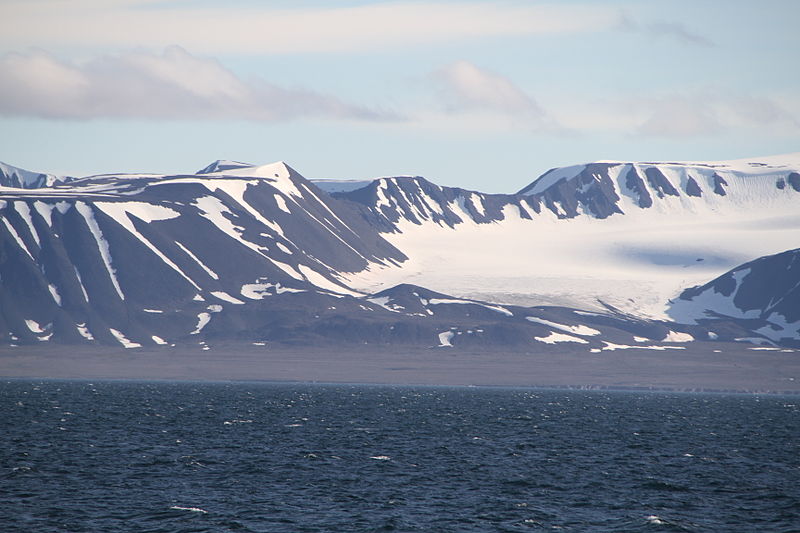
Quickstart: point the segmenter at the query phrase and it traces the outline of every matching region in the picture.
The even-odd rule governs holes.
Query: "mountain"
[[[760,258],[737,267],[704,285],[687,289],[671,304],[670,314],[674,319],[684,322],[702,324],[713,327],[728,327],[732,324],[755,331],[774,342],[800,347],[800,248]]]
[[[601,311],[608,304],[627,313],[667,320],[666,303],[687,287],[703,283],[746,261],[796,247],[800,224],[800,153],[785,156],[728,162],[674,163],[599,162],[551,170],[516,194],[488,194],[436,185],[422,178],[381,178],[358,190],[333,193],[335,197],[364,205],[368,222],[382,229],[384,237],[410,258],[399,267],[373,269],[348,277],[350,285],[370,293],[404,282],[435,288],[454,296],[525,305],[560,305]]]
[[[54,186],[56,183],[70,181],[70,177],[34,172],[16,167],[0,162],[0,187],[24,188],[29,189]]]
[[[369,213],[368,219],[370,223],[390,232],[402,232],[401,224],[410,222],[416,225],[434,224],[439,226],[453,228],[457,225],[469,222],[484,224],[505,220],[504,210],[514,205],[522,217],[531,219],[531,212],[539,213],[542,209],[536,199],[525,198],[517,195],[487,194],[456,188],[439,186],[421,177],[395,177],[378,178],[356,189],[332,191],[334,197],[358,203],[366,207]]]
[[[762,204],[766,201],[779,201],[792,192],[800,192],[799,153],[785,156],[748,160],[702,163],[660,163],[602,162],[552,169],[518,193],[541,198],[547,206],[566,217],[574,217],[584,212],[601,219],[638,208],[674,212],[680,210],[694,212]]]
[[[96,343],[134,347],[163,344],[196,345],[220,341],[304,345],[357,344],[410,345],[440,348],[498,346],[595,352],[636,347],[655,350],[680,349],[690,342],[755,338],[790,344],[795,334],[777,338],[740,321],[728,327],[691,317],[675,320],[670,304],[684,288],[703,283],[750,259],[797,247],[800,156],[779,159],[711,164],[597,163],[550,171],[517,194],[488,194],[435,184],[421,177],[390,177],[371,180],[308,180],[283,162],[261,165],[219,160],[190,175],[109,174],[59,181],[37,188],[3,188],[0,200],[0,343]],[[630,186],[628,174],[645,176]]]
[[[6,189],[2,193],[0,235],[0,280],[0,330],[11,340],[55,334],[54,339],[75,340],[94,338],[113,340],[115,330],[123,336],[150,339],[153,319],[163,323],[165,336],[174,331],[193,331],[200,317],[224,304],[241,305],[286,292],[311,289],[336,295],[357,294],[340,282],[340,272],[360,271],[370,264],[394,264],[406,258],[356,215],[350,206],[327,196],[283,163],[192,175],[105,175],[82,178],[46,189]],[[53,325],[49,333],[39,335],[44,325]]]

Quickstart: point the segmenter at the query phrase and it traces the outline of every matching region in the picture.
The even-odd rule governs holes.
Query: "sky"
[[[591,1],[477,0],[431,1],[295,0],[1,0],[0,5],[0,161],[31,170],[77,176],[111,172],[193,173],[218,158],[261,164],[282,160],[308,178],[362,179],[392,175],[421,175],[439,184],[491,192],[517,192],[549,168],[599,160],[658,161],[735,159],[800,151],[800,3],[793,0]]]

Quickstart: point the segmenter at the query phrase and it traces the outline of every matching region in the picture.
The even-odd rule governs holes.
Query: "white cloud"
[[[433,77],[439,84],[446,108],[450,111],[457,112],[473,110],[489,110],[506,114],[521,114],[537,120],[544,118],[544,112],[536,102],[509,79],[500,75],[480,68],[466,61],[458,61],[434,73]]]
[[[612,8],[577,4],[572,5],[502,1],[498,2],[424,2],[404,1],[343,7],[277,9],[268,7],[268,3],[236,2],[203,3],[183,2],[155,2],[151,0],[102,1],[92,0],[77,2],[62,0],[4,0],[0,5],[0,20],[4,21],[0,39],[0,49],[17,50],[33,46],[62,50],[66,47],[110,47],[127,48],[147,46],[157,50],[174,43],[194,51],[215,54],[230,52],[246,54],[313,52],[361,52],[393,47],[423,46],[437,42],[444,43],[481,37],[597,31],[613,27],[619,18]]]
[[[706,138],[725,135],[731,132],[761,136],[765,135],[796,134],[800,129],[800,100],[795,96],[781,96],[777,94],[763,94],[759,95],[731,92],[723,89],[707,88],[681,92],[663,93],[655,96],[629,95],[611,99],[591,101],[576,97],[571,100],[563,100],[553,107],[566,126],[584,132],[612,132],[649,137],[674,138]]]
[[[507,77],[481,68],[469,62],[461,60],[435,71],[431,76],[437,88],[442,107],[440,112],[424,112],[415,114],[414,118],[421,124],[439,129],[494,131],[526,130],[533,132],[564,133],[564,129],[538,104],[536,100]]]
[[[640,23],[631,17],[627,13],[621,12],[618,22],[617,28],[624,31],[634,32],[642,34],[648,37],[654,37],[671,39],[686,45],[706,47],[710,47],[715,46],[715,43],[707,37],[690,29],[687,25],[681,22],[670,20],[657,20],[644,23]]]
[[[394,116],[343,102],[336,98],[308,90],[283,88],[260,79],[242,80],[214,59],[193,56],[180,47],[172,46],[157,54],[141,51],[97,58],[83,64],[63,62],[44,52],[12,53],[0,57],[0,114],[8,116],[29,116],[80,119],[111,117],[172,119],[239,119],[259,121],[275,121],[305,116],[362,120],[392,120]]]
[[[637,128],[637,133],[649,136],[672,137],[686,137],[712,135],[720,131],[722,126],[718,117],[719,113],[714,104],[701,97],[678,95],[673,95],[645,102],[642,106],[648,116]]]
[[[800,128],[800,123],[792,113],[768,96],[763,95],[733,94],[719,91],[708,90],[685,94],[674,94],[641,101],[636,107],[646,116],[637,129],[637,133],[657,137],[705,137],[717,135],[732,130],[745,131],[750,130],[755,134],[767,127],[771,129],[797,132]]]

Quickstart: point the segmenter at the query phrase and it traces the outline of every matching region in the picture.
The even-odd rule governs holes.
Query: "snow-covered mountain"
[[[637,208],[673,213],[680,211],[695,213],[711,210],[727,210],[745,208],[749,206],[762,207],[765,203],[780,202],[787,198],[793,198],[791,192],[800,192],[800,154],[757,159],[720,162],[658,163],[640,163],[607,161],[552,169],[519,192],[524,195],[531,195],[542,199],[547,206],[565,217],[574,217],[586,212],[598,218],[626,213]]]
[[[712,326],[729,328],[733,325],[756,331],[765,337],[773,341],[800,347],[800,248],[757,259],[737,267],[704,285],[685,290],[670,306],[670,314],[674,319],[682,322],[704,324]]]
[[[52,324],[50,333],[67,340],[112,338],[116,330],[123,337],[152,338],[144,324],[160,320],[170,332],[170,322],[187,322],[173,331],[201,329],[207,317],[223,304],[236,305],[287,292],[312,289],[337,295],[356,294],[339,280],[342,272],[360,271],[369,264],[390,265],[406,259],[353,211],[353,207],[325,195],[283,163],[192,175],[98,175],[43,189],[3,189],[0,201],[0,245],[1,249],[0,336],[5,329],[11,342],[30,333],[40,337],[45,324]]]
[[[636,346],[665,350],[693,340],[767,338],[786,344],[792,335],[778,338],[740,322],[726,329],[695,314],[675,322],[675,299],[685,288],[705,283],[741,263],[800,246],[800,154],[764,160],[722,163],[595,163],[550,171],[517,194],[489,194],[437,185],[420,177],[394,177],[371,180],[307,180],[283,162],[260,166],[231,161],[216,161],[192,175],[110,174],[47,183],[36,189],[4,186],[0,191],[0,342],[14,344],[30,342],[103,343],[129,346],[198,343],[219,339],[253,342],[422,344],[436,347],[496,345],[566,347],[592,352]],[[788,323],[799,318],[782,312]]]
[[[29,189],[53,186],[55,183],[70,181],[70,177],[34,172],[16,167],[0,162],[0,187],[28,188]]]
[[[401,268],[372,268],[349,278],[352,286],[371,292],[400,283],[414,283],[461,297],[524,305],[552,304],[600,310],[607,304],[636,315],[667,319],[666,303],[687,287],[703,283],[744,262],[800,246],[800,153],[786,156],[742,161],[698,163],[634,163],[602,162],[552,170],[515,195],[489,194],[438,186],[420,178],[380,179],[361,189],[333,195],[359,203],[368,208],[370,221],[386,232],[384,236],[410,258]]]

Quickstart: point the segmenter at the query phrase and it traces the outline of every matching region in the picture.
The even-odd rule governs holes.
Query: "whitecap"
[[[208,513],[207,511],[197,507],[187,507],[175,506],[171,506],[170,509],[175,510],[179,510],[195,512],[206,514]]]
[[[376,456],[371,456],[370,459],[385,461],[387,461],[391,460],[391,457],[384,455],[380,455]]]
[[[663,525],[665,522],[655,515],[650,515],[646,517],[647,522],[652,524],[659,525]]]

